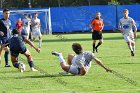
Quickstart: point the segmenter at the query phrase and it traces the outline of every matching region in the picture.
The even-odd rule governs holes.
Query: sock
[[[42,40],[39,40],[39,48],[41,48],[42,42]]]
[[[96,49],[103,43],[99,42],[96,47]]]
[[[95,43],[93,43],[93,52],[95,49]]]
[[[15,68],[19,68],[19,63],[13,63],[13,65]]]
[[[63,57],[61,53],[58,57],[60,63],[65,62],[64,58]]]
[[[129,48],[132,52],[133,50],[133,49],[131,45],[128,45]]]
[[[136,45],[132,46],[133,53],[135,50],[135,46]]]
[[[32,61],[28,62],[28,63],[30,67],[30,68],[34,67],[34,65],[33,61]]]
[[[8,56],[9,52],[5,52],[4,56],[5,60],[5,65],[8,65]]]

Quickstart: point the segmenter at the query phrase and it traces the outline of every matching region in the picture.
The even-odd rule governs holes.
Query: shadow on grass
[[[46,40],[41,40],[44,42],[69,42],[82,41],[92,41],[92,38],[87,38],[89,37],[85,38],[76,38],[72,39],[72,38],[61,39],[57,38],[59,39]],[[123,40],[123,37],[106,37],[108,38],[104,38],[104,40]],[[37,42],[37,41],[36,40],[36,42]]]
[[[16,77],[16,79],[20,79],[31,78],[52,78],[63,77],[66,76],[64,77],[69,76],[67,77],[71,76],[75,76],[71,74],[67,75],[54,74],[50,75],[45,75],[33,76],[28,76]]]
[[[43,40],[41,41],[46,42],[69,42],[82,41],[92,41],[92,37],[82,38],[80,37],[76,38],[78,37],[74,38],[68,38],[64,36],[62,36],[63,38],[58,37],[57,39]],[[109,37],[104,37],[103,35],[104,40],[123,40],[123,36],[119,36]],[[137,38],[138,40],[140,37],[140,35],[138,35]],[[38,40],[34,41],[37,42],[38,42]],[[110,32],[110,34],[111,34],[111,33]],[[57,37],[57,36],[56,35],[56,37]]]

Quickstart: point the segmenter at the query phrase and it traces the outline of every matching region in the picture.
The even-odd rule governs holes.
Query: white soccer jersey
[[[27,18],[25,19],[23,19],[23,32],[24,30],[28,40],[30,30],[31,20],[32,19]]]
[[[27,18],[25,19],[23,19],[23,27],[28,28],[30,28],[31,23],[31,19]]]
[[[40,30],[40,19],[38,18],[34,19],[33,17],[32,22],[33,26],[32,27],[32,32],[33,38],[40,37],[42,36]]]
[[[88,70],[91,66],[91,62],[93,58],[94,60],[95,56],[94,54],[93,56],[93,53],[89,51],[86,51],[78,55],[77,56],[75,60],[76,65],[80,68],[82,67],[86,67],[87,69]]]
[[[38,18],[34,19],[33,17],[32,21],[32,25],[33,24],[35,25],[31,28],[34,30],[40,30],[40,19]]]
[[[126,20],[124,17],[120,19],[119,25],[120,27],[123,31],[123,35],[128,35],[133,33],[132,27],[135,23],[136,24],[134,20],[130,17],[129,16]]]

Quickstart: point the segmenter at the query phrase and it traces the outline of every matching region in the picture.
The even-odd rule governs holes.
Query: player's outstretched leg
[[[61,68],[65,71],[68,72],[70,67],[71,66],[67,65],[63,57],[62,53],[56,52],[57,51],[52,51],[51,54],[57,56],[59,60]]]
[[[51,54],[57,56],[62,55],[62,53],[54,51],[50,52],[53,53]]]
[[[20,72],[24,72],[25,70],[25,65],[23,63],[19,63],[18,60],[18,56],[16,57],[11,55],[11,60],[14,67],[19,69]]]
[[[33,60],[31,55],[29,51],[27,50],[24,54],[27,58],[29,66],[30,66],[31,71],[39,71],[35,69],[34,66]]]

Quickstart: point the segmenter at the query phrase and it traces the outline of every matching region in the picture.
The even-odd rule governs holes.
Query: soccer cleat
[[[52,55],[58,56],[62,54],[63,53],[55,52],[57,51],[52,51]]]
[[[6,67],[11,67],[11,66],[7,64],[7,65],[4,66]]]
[[[32,67],[31,66],[31,71],[35,72],[38,71],[38,70]]]
[[[24,72],[25,70],[25,66],[22,62],[20,65],[19,63],[19,70],[20,72]]]
[[[131,56],[134,56],[134,52],[132,50],[131,52]]]

